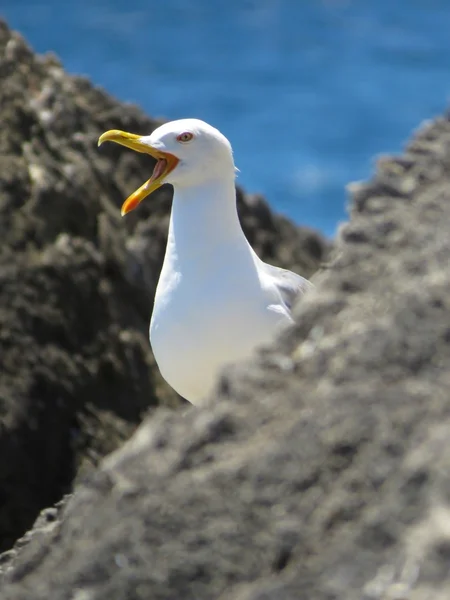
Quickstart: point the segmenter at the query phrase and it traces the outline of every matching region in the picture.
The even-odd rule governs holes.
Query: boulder
[[[401,156],[381,158],[372,181],[354,186],[351,221],[341,230],[333,260],[316,279],[317,286],[296,308],[296,326],[252,361],[226,370],[208,408],[182,411],[155,410],[122,447],[106,457],[64,503],[44,513],[34,529],[4,560],[4,585],[2,597],[8,600],[80,599],[101,600],[137,599],[232,600],[443,600],[450,597],[450,271],[447,264],[450,248],[450,120],[445,116],[423,126]]]

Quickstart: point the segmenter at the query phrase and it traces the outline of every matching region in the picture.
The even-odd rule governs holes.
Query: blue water
[[[370,176],[375,154],[400,151],[412,128],[445,109],[450,90],[450,0],[204,0],[66,0],[2,0],[0,11],[12,27],[20,30],[38,52],[55,50],[69,72],[85,74],[121,99],[139,104],[151,115],[172,119],[195,115],[215,125],[229,137],[233,145],[241,183],[249,191],[264,193],[274,208],[297,221],[333,234],[339,221],[346,219],[346,183]]]

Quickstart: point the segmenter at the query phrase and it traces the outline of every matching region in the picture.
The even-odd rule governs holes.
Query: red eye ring
[[[184,132],[180,134],[176,138],[178,142],[185,143],[190,142],[194,137],[193,133],[189,132]]]

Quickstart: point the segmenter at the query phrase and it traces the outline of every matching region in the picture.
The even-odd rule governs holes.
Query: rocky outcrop
[[[30,528],[40,510],[57,502],[91,471],[101,458],[128,438],[146,413],[161,405],[171,410],[182,405],[180,400],[166,385],[158,374],[149,346],[147,332],[152,300],[164,251],[171,191],[165,188],[128,219],[120,219],[118,208],[125,197],[148,177],[151,165],[139,155],[111,146],[97,150],[97,138],[104,131],[113,127],[147,134],[158,124],[133,106],[121,104],[82,78],[67,75],[54,56],[36,57],[19,35],[0,23],[0,119],[3,129],[0,138],[0,347],[0,550],[11,548],[17,538]],[[246,195],[239,189],[239,205],[245,231],[262,257],[308,275],[315,271],[327,252],[327,244],[314,232],[296,227],[270,210],[263,199]]]
[[[108,456],[63,505],[44,513],[32,533],[5,557],[3,597],[9,600],[60,598],[129,599],[313,600],[446,599],[450,594],[449,566],[450,462],[450,272],[448,268],[450,209],[450,119],[443,117],[423,127],[401,157],[380,159],[373,181],[354,187],[351,222],[342,229],[334,260],[317,279],[317,286],[297,308],[295,328],[252,362],[228,370],[207,410],[155,411],[122,448]]]
[[[152,411],[131,438],[87,473],[72,495],[42,513],[34,528],[0,560],[3,577],[2,600],[86,599],[287,600],[444,600],[450,596],[450,493],[450,269],[450,119],[445,116],[423,126],[400,157],[380,159],[372,181],[354,186],[351,220],[340,233],[333,261],[316,278],[316,287],[296,308],[296,326],[256,359],[226,371],[208,409],[169,410],[164,408]],[[145,304],[160,256],[150,241],[164,239],[163,198],[144,221],[119,222],[109,204],[123,199],[125,182],[132,177],[131,189],[142,180],[143,171],[115,148],[98,163],[86,159],[83,189],[90,199],[83,209],[89,216],[101,202],[88,233],[82,227],[89,217],[47,224],[30,182],[26,201],[16,193],[22,155],[17,154],[17,170],[2,181],[9,248],[2,250],[2,297],[2,353],[9,366],[2,375],[1,489],[15,476],[17,503],[45,488],[50,466],[67,488],[72,477],[57,460],[56,445],[80,443],[87,451],[69,456],[87,457],[97,439],[96,461],[107,448],[102,438],[110,427],[123,440],[149,404],[169,403],[147,354]],[[296,229],[267,212],[271,224],[260,247],[270,254],[283,234],[297,236]],[[323,246],[311,234],[307,245],[301,232],[298,238],[311,262]],[[6,450],[19,465],[34,462],[38,472],[7,470]],[[251,222],[261,210],[244,197],[240,206]],[[120,119],[135,114],[135,130],[142,129],[138,111],[123,108]],[[76,158],[81,163],[89,154],[94,138]],[[67,86],[79,84],[54,67]],[[48,64],[38,62],[31,71],[35,77]],[[23,62],[37,59],[22,49]],[[51,214],[63,209],[55,200]]]

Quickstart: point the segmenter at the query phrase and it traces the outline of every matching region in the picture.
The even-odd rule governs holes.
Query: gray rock
[[[2,598],[10,600],[72,599],[111,600],[121,599],[320,600],[443,600],[450,597],[450,268],[450,120],[444,116],[422,127],[401,157],[380,159],[373,181],[353,187],[352,221],[342,229],[333,262],[317,277],[317,287],[296,308],[296,326],[253,361],[227,370],[208,409],[179,412],[155,411],[124,446],[106,458],[69,499],[51,529],[41,530],[9,560]]]
[[[112,127],[149,134],[158,124],[133,106],[120,103],[84,79],[67,75],[54,56],[36,57],[20,36],[0,22],[0,235],[0,508],[0,550],[7,550],[31,527],[40,510],[60,500],[98,464],[99,460],[128,438],[146,413],[160,406],[173,409],[182,406],[182,400],[161,380],[148,344],[148,329],[152,300],[164,251],[171,190],[166,189],[125,220],[119,217],[119,206],[129,193],[147,179],[152,164],[136,154],[112,147],[97,148],[98,135]],[[239,204],[245,229],[263,258],[309,275],[316,270],[329,246],[317,233],[299,228],[272,213],[264,201],[239,192]],[[4,567],[15,554],[17,549],[2,558]],[[24,548],[31,536],[26,536],[19,547]]]

